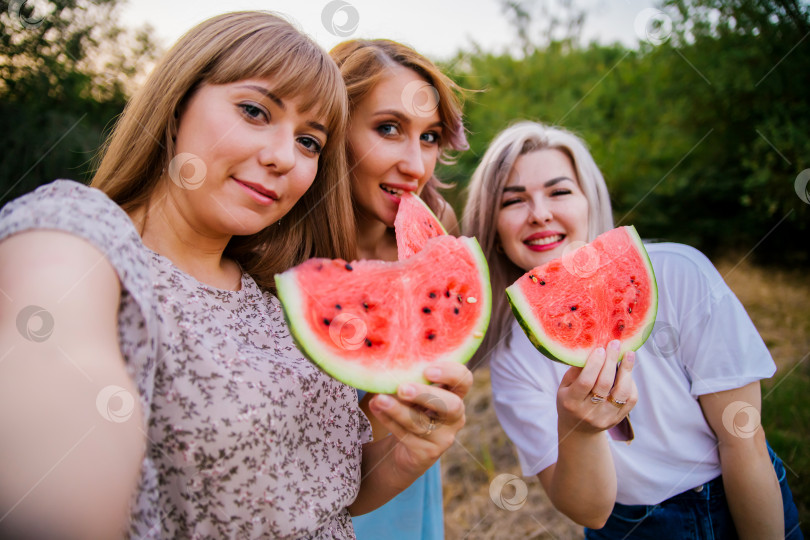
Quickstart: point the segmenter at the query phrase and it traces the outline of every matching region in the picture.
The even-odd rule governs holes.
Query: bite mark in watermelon
[[[446,230],[424,201],[418,196],[413,193],[404,193],[401,198],[394,224],[396,233],[398,256],[398,260],[404,260],[421,250],[430,238],[447,234]]]
[[[515,316],[532,343],[547,357],[573,366],[583,366],[589,353],[596,347],[605,346],[613,339],[621,340],[621,353],[640,348],[649,336],[656,316],[658,301],[657,286],[651,263],[641,240],[633,226],[615,228],[599,236],[591,243],[565,254],[560,258],[530,270],[505,290]]]
[[[442,360],[466,363],[482,342],[490,318],[491,296],[488,266],[476,239],[442,235],[426,241],[420,250],[405,260],[394,262],[371,260],[347,262],[342,260],[312,259],[275,277],[279,297],[292,334],[302,352],[333,377],[354,387],[374,393],[393,393],[402,381],[426,382],[422,374],[429,364]]]

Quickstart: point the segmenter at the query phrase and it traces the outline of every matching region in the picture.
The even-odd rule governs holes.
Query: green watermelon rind
[[[412,365],[402,369],[384,368],[384,371],[374,371],[363,365],[346,362],[330,348],[322,345],[317,335],[309,330],[303,310],[304,303],[300,295],[305,294],[299,286],[294,268],[275,276],[278,297],[282,304],[284,315],[293,338],[302,353],[325,372],[334,378],[353,387],[369,392],[393,394],[400,383],[409,382],[428,383],[423,374],[425,368],[437,361],[451,361],[464,364],[471,358],[482,342],[490,321],[492,300],[489,272],[487,261],[476,238],[460,237],[458,238],[469,249],[476,263],[481,281],[481,288],[484,298],[477,299],[482,307],[481,314],[475,327],[470,333],[468,339],[451,353],[426,361],[415,361]],[[346,356],[351,355],[349,349]]]
[[[534,310],[520,290],[519,284],[515,283],[506,289],[507,297],[516,319],[535,348],[547,357],[555,361],[574,366],[583,367],[591,351],[587,349],[572,349],[556,344],[553,339],[548,338],[540,325],[535,323],[534,319],[531,315]],[[644,320],[639,323],[640,332],[630,338],[622,340],[622,346],[620,352],[620,358],[628,351],[638,349],[645,343],[652,331],[658,308],[658,291],[657,282],[649,256],[635,227],[631,225],[623,227],[638,250],[643,255],[642,259],[650,281],[650,287],[652,295],[650,307]]]
[[[448,234],[447,230],[442,223],[428,205],[420,196],[414,193],[413,196],[422,206],[429,215],[433,217],[436,223],[440,228],[443,234]]]

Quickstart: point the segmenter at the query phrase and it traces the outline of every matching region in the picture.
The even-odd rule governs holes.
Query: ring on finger
[[[422,437],[428,437],[431,433],[437,429],[438,429],[438,423],[437,423],[435,418],[431,417],[429,417],[429,423],[424,433],[421,434]]]
[[[597,404],[604,402],[606,399],[606,397],[600,395],[593,392],[591,392],[590,395],[590,399],[592,403]]]
[[[611,404],[618,408],[622,408],[627,402],[626,400],[619,400],[615,399],[612,395],[608,395],[607,397],[607,401]]]

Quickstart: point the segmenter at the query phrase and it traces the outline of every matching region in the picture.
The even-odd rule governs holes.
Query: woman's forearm
[[[724,488],[730,511],[740,539],[784,539],[784,516],[780,488],[764,440],[764,435],[761,430],[753,439],[742,439],[728,443],[721,443],[719,449]]]

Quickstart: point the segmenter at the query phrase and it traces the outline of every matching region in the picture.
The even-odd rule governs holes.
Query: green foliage
[[[445,65],[457,82],[472,91],[465,107],[471,150],[460,157],[457,165],[440,169],[440,177],[455,182],[458,188],[447,196],[459,211],[463,204],[463,189],[493,136],[515,120],[530,119],[563,126],[583,136],[608,181],[617,224],[635,224],[644,236],[686,242],[714,255],[726,249],[754,249],[755,256],[783,262],[810,262],[810,207],[795,194],[794,183],[799,173],[810,166],[810,103],[806,96],[810,59],[808,9],[789,2],[669,1],[674,30],[670,40],[657,47],[643,42],[638,49],[595,45],[577,49],[562,41],[534,50],[521,59],[484,53],[460,54]]]
[[[104,130],[123,108],[128,93],[156,51],[146,29],[136,32],[122,29],[117,22],[117,0],[57,0],[33,2],[0,1],[0,128],[0,144],[4,151],[0,156],[0,205],[55,178],[71,178],[87,181],[91,175],[91,160],[103,141]]]

